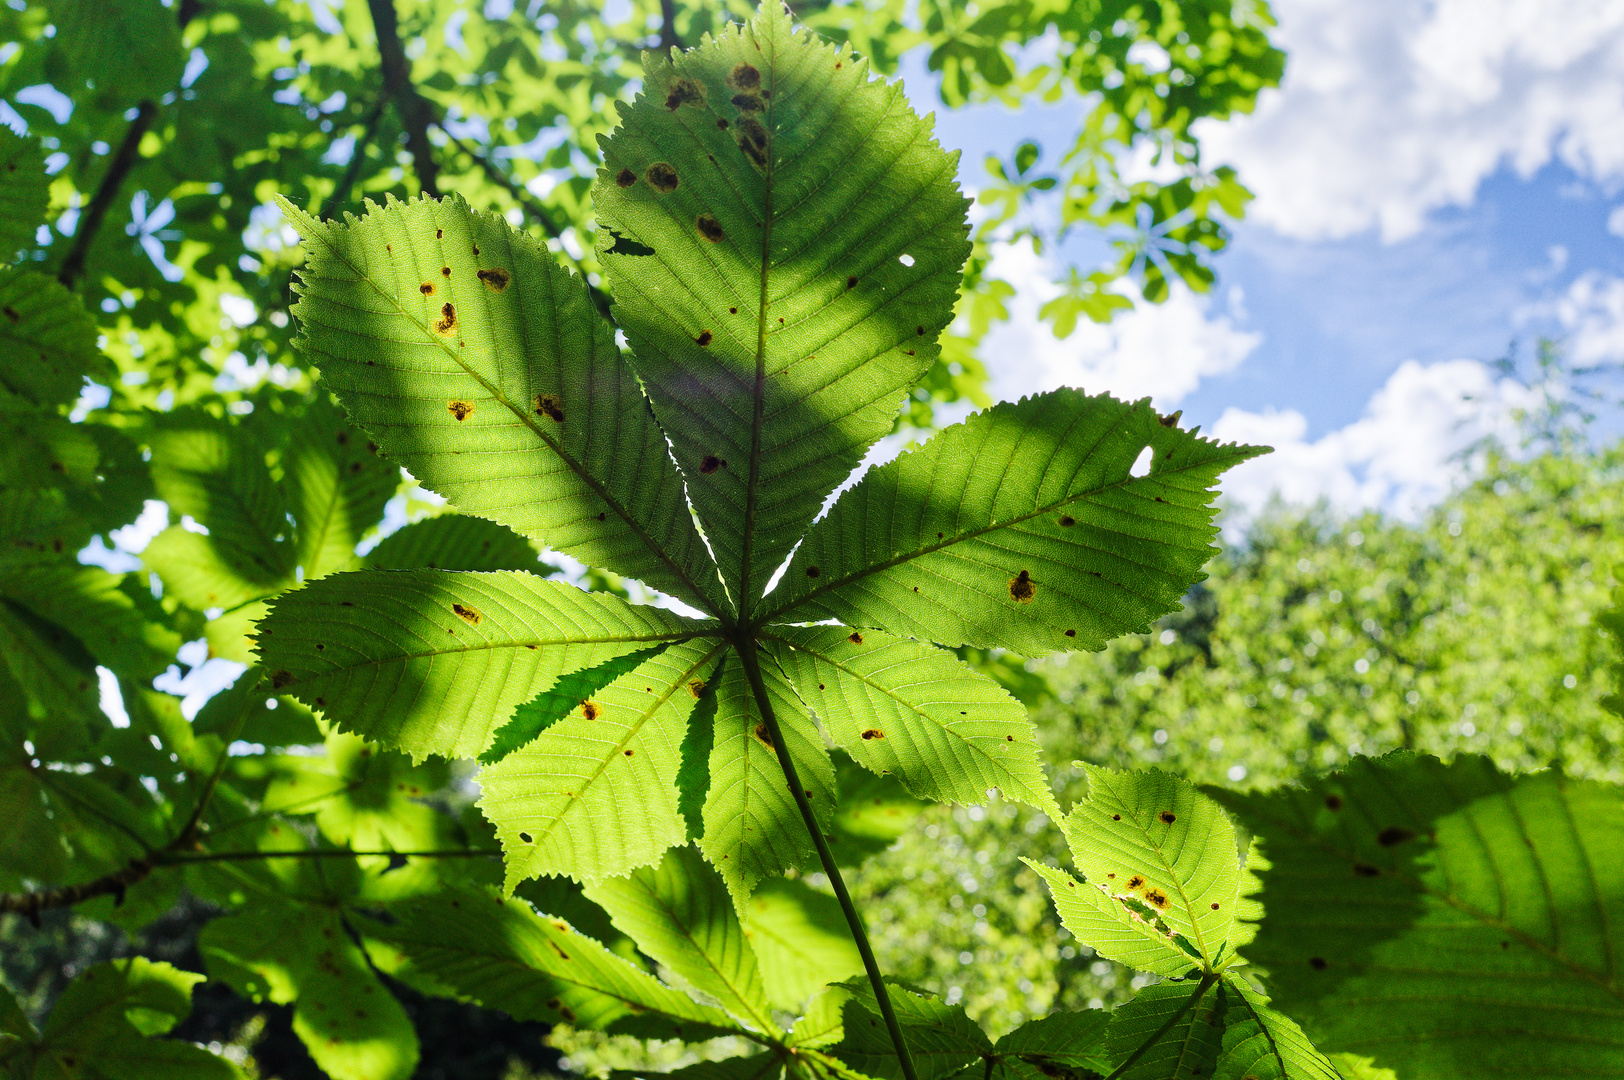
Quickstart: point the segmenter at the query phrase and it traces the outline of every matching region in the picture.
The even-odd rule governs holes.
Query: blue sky
[[[1220,281],[1209,297],[1176,294],[1170,302],[1056,343],[1030,324],[1052,265],[1014,251],[1002,268],[1030,299],[984,351],[997,390],[1006,396],[1034,386],[1065,383],[1155,399],[1226,437],[1273,442],[1280,452],[1235,477],[1236,498],[1255,505],[1277,487],[1298,501],[1324,496],[1350,509],[1375,506],[1411,515],[1442,496],[1463,474],[1447,460],[1464,443],[1486,432],[1507,432],[1507,411],[1525,399],[1486,366],[1519,340],[1526,354],[1540,333],[1560,337],[1581,362],[1624,365],[1624,4],[1577,0],[1274,0],[1289,71],[1280,90],[1267,92],[1254,115],[1200,129],[1209,162],[1232,162],[1259,196],[1216,265]],[[1014,112],[994,105],[938,114],[940,141],[966,153],[960,176],[972,186],[983,177],[981,159],[1031,136],[1051,155],[1062,147],[1081,106],[1075,102]],[[933,83],[916,57],[903,71],[916,104],[933,108]],[[1081,238],[1062,253],[1086,263],[1101,256],[1097,241]],[[1603,428],[1619,431],[1617,414]]]

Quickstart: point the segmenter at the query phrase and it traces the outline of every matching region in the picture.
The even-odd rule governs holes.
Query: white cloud
[[[1429,209],[1470,203],[1480,182],[1506,163],[1525,177],[1555,158],[1605,187],[1624,183],[1624,4],[1589,0],[1274,0],[1280,25],[1276,39],[1289,55],[1283,87],[1261,94],[1256,113],[1223,123],[1203,122],[1198,129],[1208,161],[1233,163],[1256,193],[1251,216],[1287,235],[1309,239],[1343,237],[1379,225],[1384,239],[1397,240],[1418,231]]]
[[[1459,457],[1463,450],[1488,435],[1512,442],[1517,434],[1512,411],[1533,406],[1535,395],[1516,382],[1495,379],[1491,370],[1479,361],[1460,359],[1424,366],[1411,360],[1401,365],[1372,398],[1362,419],[1310,442],[1305,417],[1295,410],[1254,413],[1230,407],[1211,428],[1214,438],[1275,446],[1275,452],[1240,466],[1225,475],[1221,485],[1227,500],[1236,511],[1229,525],[1237,527],[1263,507],[1276,492],[1288,503],[1309,504],[1322,498],[1341,510],[1381,509],[1411,519],[1444,497],[1468,475],[1471,465]]]
[[[1608,217],[1607,227],[1610,234],[1624,238],[1624,204],[1613,208]]]
[[[1525,314],[1552,316],[1562,326],[1567,359],[1577,367],[1624,363],[1624,279],[1591,270],[1574,281],[1565,294],[1552,303],[1530,308]]]
[[[996,398],[1011,400],[1064,385],[1113,394],[1131,400],[1150,395],[1160,408],[1171,408],[1196,389],[1202,378],[1233,370],[1259,345],[1263,335],[1237,328],[1239,291],[1231,290],[1231,312],[1213,315],[1214,302],[1176,283],[1168,300],[1159,306],[1141,301],[1105,326],[1082,320],[1070,337],[1060,341],[1037,316],[1041,305],[1058,294],[1051,264],[1026,245],[1006,246],[995,252],[991,273],[1013,284],[1017,294],[1009,301],[1010,321],[990,331],[980,351],[989,375],[989,392]]]

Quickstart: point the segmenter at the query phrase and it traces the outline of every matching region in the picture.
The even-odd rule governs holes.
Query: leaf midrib
[[[311,218],[317,234],[328,251],[370,287],[409,324],[452,361],[558,456],[575,474],[609,505],[651,553],[669,569],[678,580],[689,588],[699,607],[714,618],[723,619],[724,613],[715,610],[709,597],[631,515],[629,511],[585,467],[547,434],[525,409],[517,407],[493,385],[476,372],[439,338],[417,323],[400,303],[327,238],[325,224]]]
[[[759,1009],[722,969],[694,934],[688,924],[680,919],[674,906],[666,902],[651,890],[644,890],[649,903],[664,914],[679,936],[690,945],[721,984],[726,987],[750,1019],[758,1025],[763,1032],[771,1033],[777,1030],[769,1015],[763,1015]],[[740,928],[741,947],[746,945]]]

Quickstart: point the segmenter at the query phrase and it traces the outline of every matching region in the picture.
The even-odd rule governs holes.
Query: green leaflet
[[[1167,977],[1185,975],[1197,965],[1197,959],[1179,948],[1144,916],[1091,882],[1082,882],[1063,871],[1023,858],[1028,866],[1047,881],[1057,911],[1063,923],[1079,940],[1095,949],[1101,956],[1136,969]]]
[[[852,757],[877,774],[895,774],[914,795],[939,801],[973,804],[987,800],[989,789],[999,788],[1006,798],[1028,803],[1058,818],[1060,814],[1039,764],[1035,733],[1022,705],[1000,686],[944,650],[877,631],[854,633],[843,627],[783,628],[767,631],[764,638],[799,695]]]
[[[1247,955],[1268,970],[1277,1006],[1300,1018],[1316,1043],[1330,1050],[1353,1052],[1416,1080],[1509,1072],[1532,1078],[1624,1071],[1624,998],[1617,961],[1624,952],[1624,798],[1616,786],[1572,780],[1550,771],[1509,778],[1484,758],[1464,755],[1448,767],[1431,758],[1399,751],[1378,759],[1356,758],[1347,770],[1268,794],[1213,791],[1261,839],[1271,865],[1259,873],[1268,912]]]
[[[649,1038],[681,1038],[697,1041],[740,1030],[721,1011],[697,1003],[614,954],[559,919],[536,914],[523,900],[499,898],[486,893],[450,889],[395,907],[398,925],[369,927],[366,933],[401,949],[408,964],[396,976],[436,993],[451,992],[522,1019],[569,1023],[584,1028]]]
[[[1104,1047],[1104,1036],[1111,1014],[1101,1010],[1089,1010],[1084,1012],[1062,1012],[1028,1022],[998,1039],[993,1049],[998,1058],[995,1074],[1001,1080],[1040,1080],[1086,1071],[1104,1075],[1111,1070],[1110,1058]]]
[[[79,297],[46,275],[16,268],[0,269],[0,385],[13,393],[42,405],[66,405],[75,402],[87,376],[106,384],[115,375],[111,364],[96,348],[97,331]],[[0,252],[8,252],[13,246],[0,234]]]
[[[1157,771],[1120,773],[1084,763],[1090,789],[1089,797],[1075,806],[1063,825],[1074,860],[1088,879],[1115,897],[1128,898],[1142,905],[1192,945],[1209,966],[1220,962],[1234,922],[1239,880],[1238,852],[1234,830],[1223,811],[1184,779]]]
[[[150,678],[164,671],[182,642],[181,636],[162,622],[163,612],[151,598],[146,582],[67,560],[35,560],[0,563],[0,596],[35,616],[37,627],[54,626],[63,636],[69,633],[96,662],[132,678]]]
[[[714,743],[710,758],[710,786],[703,810],[704,833],[700,846],[713,865],[718,867],[737,901],[741,904],[760,880],[781,874],[787,867],[804,865],[815,857],[812,842],[790,790],[741,663],[731,656],[718,673]],[[793,691],[769,661],[763,664],[763,681],[799,778],[821,826],[826,828],[834,805],[834,771],[820,733],[795,698]]]
[[[1268,1007],[1266,998],[1255,990],[1244,978],[1232,977],[1223,984],[1229,993],[1229,1007],[1223,1041],[1223,1057],[1214,1076],[1218,1080],[1340,1080],[1338,1069],[1314,1048],[1295,1022]]]
[[[265,812],[314,813],[316,827],[329,842],[357,850],[436,850],[456,847],[448,817],[420,800],[426,794],[442,789],[449,779],[449,769],[443,761],[413,766],[404,755],[380,749],[351,734],[334,731],[326,736],[323,756],[288,755],[265,760],[272,776],[260,805]]]
[[[68,986],[56,1003],[41,1033],[36,1033],[7,991],[0,987],[0,1065],[18,1077],[117,1077],[132,1080],[232,1080],[243,1075],[232,1062],[184,1041],[157,1039],[190,1013],[192,987],[204,977],[140,957],[91,966]]]
[[[358,565],[355,549],[364,534],[376,525],[400,482],[399,468],[379,459],[371,443],[347,422],[326,395],[320,395],[307,406],[294,425],[281,458],[290,504],[297,526],[294,537],[296,558],[306,581]]]
[[[553,724],[579,709],[605,687],[659,653],[665,646],[661,645],[611,658],[595,666],[559,676],[556,682],[529,701],[519,705],[510,719],[496,733],[491,745],[479,756],[482,763],[491,764],[526,745]]]
[[[1166,982],[1150,985],[1113,1011],[1105,1033],[1106,1050],[1119,1069],[1134,1053],[1141,1052],[1120,1075],[1123,1080],[1194,1080],[1211,1077],[1221,1052],[1229,1003],[1226,982],[1216,981]],[[1152,1043],[1146,1043],[1159,1032],[1163,1033]]]
[[[754,1029],[774,1037],[780,1034],[764,991],[760,966],[720,875],[692,847],[678,847],[668,851],[658,866],[641,868],[627,877],[609,878],[586,889],[586,897],[608,911],[616,927],[636,941],[640,950],[677,974],[693,988],[715,999],[722,1007]]]
[[[942,1080],[993,1049],[991,1042],[960,1006],[949,1004],[888,979],[889,995],[920,1080]],[[842,1041],[829,1049],[829,1053],[860,1073],[878,1080],[903,1080],[897,1053],[882,1023],[873,989],[863,980],[852,980],[843,986],[852,995],[843,1008],[844,1035]]]
[[[659,1073],[625,1070],[610,1070],[609,1080],[634,1080],[645,1077],[655,1080],[773,1080],[783,1073],[783,1059],[778,1052],[769,1052],[761,1054],[723,1059],[718,1061],[701,1061],[669,1072]]]
[[[835,896],[811,887],[803,880],[776,879],[762,882],[752,894],[745,910],[745,933],[760,960],[765,991],[774,1008],[796,1012],[827,985],[862,973],[862,962]]]
[[[1624,717],[1624,585],[1615,588],[1613,596],[1615,604],[1611,610],[1599,616],[1597,622],[1614,638],[1615,649],[1622,657],[1613,663],[1614,692],[1602,699],[1603,706]]]
[[[599,245],[637,368],[688,480],[688,491],[739,604],[752,605],[828,495],[857,465],[869,445],[890,430],[902,398],[938,356],[937,336],[950,320],[962,265],[969,252],[965,201],[954,180],[957,156],[943,153],[931,137],[931,122],[912,113],[899,85],[871,79],[868,62],[794,27],[782,6],[768,2],[744,26],[729,25],[695,51],[649,57],[645,87],[603,146],[604,162],[592,195],[600,222]],[[652,253],[627,255],[624,236]]]
[[[657,862],[668,848],[685,842],[687,826],[678,809],[676,780],[687,719],[723,647],[715,639],[701,638],[671,646],[610,683],[568,717],[555,723],[521,749],[482,770],[480,807],[496,828],[507,858],[507,889],[537,874],[562,874],[590,883]],[[561,586],[586,600],[604,599]],[[625,606],[627,613],[652,610]]]
[[[279,197],[279,204],[304,238],[309,257],[294,310],[304,331],[299,343],[358,424],[414,476],[467,512],[491,518],[589,564],[628,574],[709,611],[725,610],[719,581],[695,529],[664,439],[583,284],[536,244],[494,215],[477,214],[458,200],[394,202],[344,224],[318,222]]]
[[[44,169],[43,152],[37,139],[18,135],[6,125],[0,126],[0,171],[6,175],[5,185],[0,190],[0,264],[10,263],[21,248],[33,247],[37,226],[43,222],[49,206],[49,182]]]
[[[1212,553],[1212,486],[1222,471],[1263,452],[1263,448],[1214,443],[1163,421],[1145,400],[1133,405],[1066,388],[994,407],[935,435],[926,445],[866,474],[808,531],[763,619],[803,621],[830,618],[951,645],[999,646],[1033,657],[1071,648],[1100,649],[1111,636],[1148,630],[1151,620],[1172,610]],[[1153,453],[1149,474],[1135,479],[1129,471],[1147,446]]]
[[[353,943],[341,912],[325,904],[298,903],[281,896],[253,902],[232,914],[210,922],[199,935],[199,947],[211,974],[252,1000],[294,1005],[293,1027],[318,1066],[336,1080],[406,1080],[417,1066],[418,1044],[415,1032],[401,1005],[375,975],[363,952]]]
[[[607,594],[587,594],[570,586],[518,572],[365,571],[326,578],[280,597],[260,627],[259,653],[274,686],[329,714],[345,728],[420,757],[430,754],[476,756],[519,703],[534,697],[558,676],[655,643],[685,640],[704,627],[658,608],[635,607]]]
[[[523,570],[547,576],[557,568],[540,561],[537,551],[531,543],[505,527],[483,518],[448,513],[406,525],[377,544],[362,560],[371,569],[411,569],[422,568],[470,571]]]

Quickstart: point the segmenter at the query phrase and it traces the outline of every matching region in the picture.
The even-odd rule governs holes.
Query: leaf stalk
[[[770,735],[778,762],[847,922],[898,1057],[905,1080],[919,1080],[865,929],[796,771],[767,693],[754,637],[741,632],[734,641],[764,723]]]

